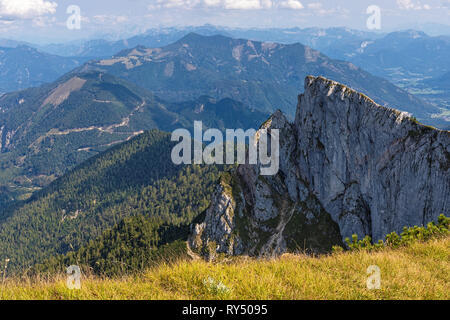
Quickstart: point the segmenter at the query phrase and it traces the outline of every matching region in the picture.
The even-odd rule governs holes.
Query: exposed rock
[[[3,146],[3,131],[5,127],[4,125],[0,127],[0,153],[2,152]]]
[[[321,77],[307,77],[305,84],[305,93],[300,96],[295,122],[291,124],[279,110],[263,125],[261,129],[280,129],[280,170],[276,176],[261,176],[259,165],[241,165],[234,172],[224,175],[213,197],[204,222],[193,227],[190,243],[191,247],[211,258],[216,252],[234,255],[246,254],[256,256],[281,254],[288,251],[307,250],[314,252],[327,252],[334,245],[342,245],[342,240],[356,233],[360,238],[369,235],[376,241],[392,231],[400,232],[404,226],[422,225],[434,220],[442,213],[448,215],[450,206],[450,133],[422,125],[405,113],[380,106],[367,97],[345,86]]]
[[[69,96],[72,92],[80,90],[87,81],[78,77],[74,77],[55,88],[52,92],[44,101],[42,106],[49,104],[55,105],[53,106],[58,106],[64,102]]]
[[[12,137],[14,136],[15,132],[11,131],[8,131],[6,127],[3,124],[0,128],[0,153],[6,152],[10,146],[11,144]]]

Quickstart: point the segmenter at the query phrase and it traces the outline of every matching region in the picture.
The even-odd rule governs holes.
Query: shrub
[[[375,244],[372,243],[372,239],[368,236],[364,237],[362,240],[358,240],[358,236],[356,234],[352,235],[352,239],[346,238],[345,241],[350,251],[361,250],[371,251],[381,249],[385,247],[396,248],[402,246],[409,245],[415,242],[421,242],[440,237],[450,235],[450,218],[442,214],[438,218],[437,224],[432,222],[428,223],[426,227],[422,226],[404,227],[400,236],[395,232],[386,235],[384,243],[381,239]],[[336,252],[333,247],[333,252]]]
[[[340,246],[333,246],[332,249],[332,253],[342,253],[344,250],[344,248]]]

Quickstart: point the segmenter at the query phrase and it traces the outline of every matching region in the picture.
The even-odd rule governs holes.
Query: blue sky
[[[377,5],[381,10],[381,30],[386,32],[399,29],[416,28],[430,24],[450,25],[450,0],[347,0],[343,1],[331,0],[126,0],[0,0],[0,37],[18,39],[37,42],[48,41],[63,41],[108,35],[114,37],[123,37],[142,32],[149,28],[156,27],[211,24],[234,27],[321,27],[344,26],[356,29],[365,30],[368,16],[366,10],[369,5]],[[65,26],[69,15],[66,11],[70,5],[77,5],[81,10],[81,30],[70,30]]]

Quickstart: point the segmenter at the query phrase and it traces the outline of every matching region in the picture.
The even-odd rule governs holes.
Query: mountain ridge
[[[169,132],[179,128],[193,129],[193,121],[198,120],[204,121],[206,127],[213,127],[222,130],[238,125],[247,128],[259,125],[269,115],[249,108],[241,103],[233,100],[220,100],[204,98],[176,103],[166,102],[150,92],[124,80],[104,73],[92,71],[79,73],[71,72],[52,84],[0,96],[0,164],[4,170],[0,178],[0,185],[19,190],[18,194],[29,194],[37,188],[44,186],[71,168],[92,156],[112,146],[131,139],[146,130],[157,129]]]
[[[42,52],[30,46],[21,44],[13,48],[9,48],[0,47],[0,93],[10,92],[37,86],[54,81],[59,77],[86,62],[86,58],[72,57],[63,57]]]
[[[110,73],[128,80],[152,91],[157,95],[166,97],[169,101],[189,100],[204,94],[217,98],[227,97],[240,101],[249,106],[267,112],[272,112],[278,108],[293,116],[295,112],[295,99],[286,98],[296,96],[303,83],[305,76],[309,74],[322,75],[333,78],[373,97],[379,103],[413,113],[421,120],[431,121],[431,115],[439,112],[438,108],[420,100],[385,80],[374,76],[348,62],[331,59],[317,51],[298,43],[288,45],[284,44],[253,41],[244,39],[234,39],[220,35],[206,36],[191,33],[171,45],[160,48],[145,48],[141,46],[123,52],[110,59],[92,61],[81,68],[85,70],[92,69]]]

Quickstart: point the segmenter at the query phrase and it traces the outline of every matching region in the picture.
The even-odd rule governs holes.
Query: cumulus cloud
[[[303,4],[301,2],[297,0],[286,0],[284,1],[283,1],[278,5],[282,8],[286,8],[290,9],[299,10],[304,8]]]
[[[43,0],[0,0],[0,18],[3,19],[13,20],[26,19],[36,19],[48,14],[52,14],[56,13],[57,3],[55,2]]]

